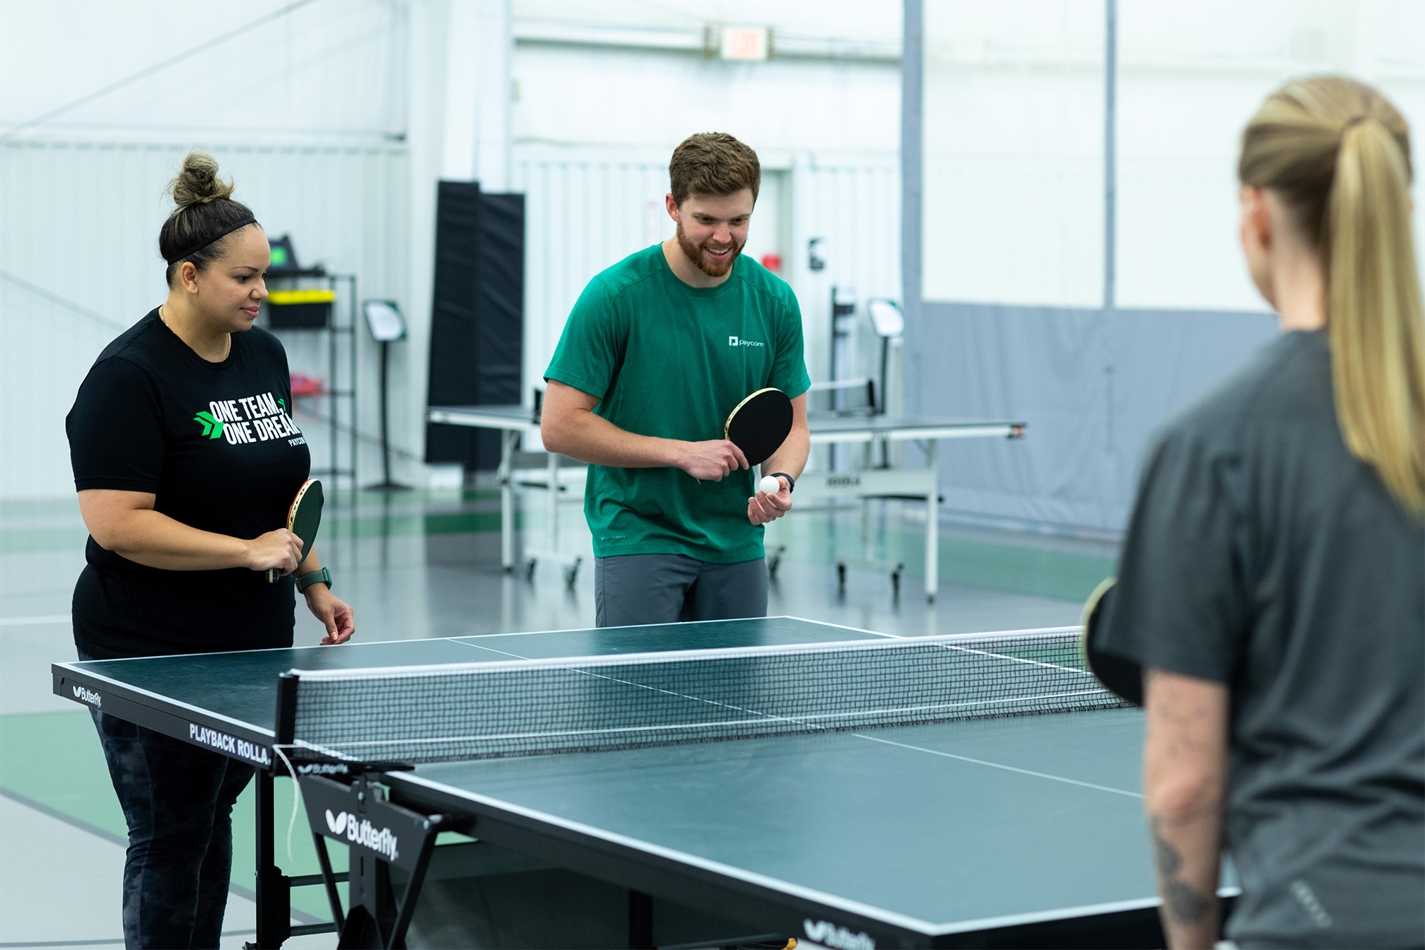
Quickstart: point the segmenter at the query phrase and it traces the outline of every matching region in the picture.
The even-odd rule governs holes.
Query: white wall
[[[191,4],[164,0],[131,5],[75,0],[61,4],[0,5],[0,437],[7,450],[0,468],[0,498],[54,495],[72,491],[63,421],[82,377],[106,342],[164,299],[163,264],[156,251],[157,231],[173,205],[163,192],[189,148],[210,150],[270,234],[291,233],[302,264],[322,263],[332,272],[357,274],[359,296],[407,299],[411,282],[406,249],[411,244],[407,160],[407,5],[386,0],[311,3],[283,13],[285,4],[263,0],[210,2],[197,17]],[[360,430],[377,431],[374,347],[359,333]],[[326,376],[325,354],[311,334],[283,333],[294,371]],[[327,427],[299,414],[320,466],[327,460]],[[392,378],[399,401],[410,402],[409,367],[399,361]],[[368,442],[362,449],[360,469],[374,475],[376,456]],[[327,413],[330,404],[297,407]]]
[[[524,360],[526,391],[540,382],[573,303],[592,276],[631,253],[670,236],[674,228],[663,207],[668,188],[666,158],[661,152],[620,152],[608,149],[517,146],[514,188],[527,194],[526,323]],[[784,264],[780,274],[796,290],[803,313],[809,368],[814,378],[827,378],[830,295],[833,284],[855,286],[858,299],[900,296],[899,213],[899,169],[894,156],[825,156],[814,153],[763,152],[764,180],[776,190],[754,211],[746,252],[759,259],[768,249],[780,252]],[[812,237],[822,237],[828,268],[816,274],[807,268],[806,244]],[[772,203],[774,195],[783,212],[778,216]]]
[[[590,278],[628,254],[671,235],[673,226],[663,209],[669,155],[677,144],[693,132],[727,131],[757,150],[764,169],[764,186],[745,252],[759,259],[769,250],[782,256],[781,276],[796,290],[803,310],[810,368],[814,379],[827,376],[831,285],[854,285],[859,300],[872,296],[900,298],[899,178],[901,6],[894,2],[755,2],[748,0],[653,4],[615,1],[580,6],[556,0],[514,0],[513,188],[527,193],[525,388],[539,384],[570,308]],[[703,55],[707,31],[727,23],[771,27],[776,58],[766,62],[725,61]],[[807,241],[821,237],[829,268],[816,274],[807,269]]]
[[[895,153],[899,142],[899,73],[895,61],[857,62],[813,61],[727,62],[695,54],[523,44],[516,46],[515,73],[518,97],[513,128],[516,142],[670,148],[693,132],[725,131],[761,150],[813,149],[852,152]]]
[[[157,253],[157,233],[172,204],[163,194],[189,144],[0,143],[0,442],[5,448],[0,470],[0,498],[67,494],[73,488],[63,423],[80,382],[105,344],[165,299],[164,263]],[[407,240],[405,148],[398,146],[318,147],[278,146],[262,148],[212,144],[208,147],[270,234],[292,233],[303,264],[323,262],[331,272],[359,274],[362,297],[402,297],[409,282],[401,249]],[[325,355],[313,334],[285,330],[282,334],[294,371],[326,377]],[[302,410],[329,411],[327,406],[299,405],[298,421],[312,440],[315,465],[326,464],[326,428]],[[362,339],[363,430],[375,431],[371,344]],[[368,449],[363,459],[365,471],[372,474],[374,457]]]
[[[925,5],[924,23],[922,284],[924,299],[1043,305],[1097,306],[1102,298],[1103,0],[1016,0],[956,3],[933,0]]]
[[[1237,241],[1238,206],[1236,168],[1241,131],[1265,97],[1292,77],[1325,72],[1345,73],[1378,86],[1410,120],[1417,148],[1425,121],[1425,5],[1413,2],[1321,3],[1305,0],[1124,0],[1120,3],[1118,303],[1127,308],[1261,310],[1266,308],[1247,276]]]
[[[404,4],[390,0],[317,0],[278,17],[290,0],[206,0],[202,5],[182,0],[65,0],[53,3],[0,3],[0,138],[25,123],[129,79],[137,78],[23,132],[22,138],[122,140],[217,140],[238,142],[320,139],[329,144],[388,139],[404,134],[406,110]],[[161,70],[153,67],[196,49],[190,56]]]
[[[1248,311],[1265,309],[1244,271],[1236,241],[1237,197],[1235,167],[1241,129],[1265,97],[1292,76],[1341,71],[1376,85],[1397,104],[1417,131],[1425,126],[1425,4],[1403,0],[1362,3],[1323,3],[1316,0],[1119,0],[1118,51],[1116,304],[1123,308]],[[925,14],[923,283],[926,300],[1094,308],[1103,302],[1103,132],[1105,3],[1099,0],[927,0]]]

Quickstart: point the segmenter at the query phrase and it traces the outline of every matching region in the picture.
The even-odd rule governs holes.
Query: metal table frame
[[[523,437],[542,445],[539,423],[532,409],[521,406],[470,406],[466,407],[433,407],[427,410],[427,422],[501,431],[501,456],[496,475],[501,491],[501,564],[505,571],[513,571],[515,566],[514,476],[513,459]],[[527,574],[531,574],[540,560],[563,565],[566,586],[573,587],[582,558],[560,551],[558,506],[560,488],[558,454],[546,452],[547,538],[546,547],[526,549],[524,563]]]
[[[924,593],[928,601],[934,601],[938,588],[938,445],[941,440],[980,438],[1021,439],[1027,424],[1022,421],[867,415],[825,416],[809,417],[810,444],[865,444],[887,448],[891,442],[915,442],[926,457],[926,466],[918,469],[879,467],[845,472],[809,470],[797,481],[796,500],[802,501],[852,497],[866,499],[881,497],[923,499],[927,505]],[[501,463],[497,472],[501,488],[501,565],[508,571],[514,568],[513,476],[510,463],[522,437],[540,440],[540,427],[530,408],[518,406],[429,407],[427,422],[501,430]],[[536,560],[547,559],[566,565],[565,581],[572,586],[579,558],[558,552],[558,456],[548,452],[546,489],[549,532],[548,549],[530,550],[526,566],[532,572]],[[899,591],[899,569],[891,575]],[[844,564],[838,567],[844,582]]]

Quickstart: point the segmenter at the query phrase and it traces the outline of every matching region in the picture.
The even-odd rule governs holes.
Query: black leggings
[[[92,711],[113,783],[128,825],[129,837],[123,883],[123,929],[126,948],[218,948],[230,881],[232,854],[231,812],[235,801],[254,774],[253,767],[96,711]]]

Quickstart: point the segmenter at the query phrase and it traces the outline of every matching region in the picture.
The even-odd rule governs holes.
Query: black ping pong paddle
[[[298,491],[289,509],[286,527],[302,540],[302,548],[298,561],[299,565],[308,555],[313,545],[320,523],[324,497],[321,482],[315,479],[307,479]],[[274,567],[267,570],[267,581],[274,584],[280,575]]]
[[[1130,704],[1140,707],[1143,703],[1142,672],[1140,664],[1117,655],[1102,651],[1100,629],[1102,617],[1111,599],[1115,584],[1115,578],[1109,578],[1100,583],[1090,596],[1085,605],[1080,640],[1081,651],[1088,668],[1105,688]]]
[[[778,450],[791,431],[793,415],[791,400],[785,393],[775,388],[764,388],[754,392],[741,401],[728,416],[724,426],[724,438],[736,445],[743,453],[750,467],[759,465]]]

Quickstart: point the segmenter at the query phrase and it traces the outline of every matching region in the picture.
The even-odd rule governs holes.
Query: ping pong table
[[[431,827],[464,832],[485,846],[616,889],[629,946],[720,944],[778,933],[841,950],[872,950],[876,946],[1162,946],[1139,783],[1142,718],[1137,709],[1107,708],[1089,712],[1057,713],[580,752],[430,763],[337,782],[318,769],[301,780],[315,833],[329,837],[349,831],[352,861],[351,904],[373,902],[370,868],[430,858]],[[784,617],[54,664],[54,693],[257,767],[258,947],[278,947],[289,932],[289,886],[309,882],[285,877],[275,864],[272,782],[285,768],[278,737],[293,701],[281,686],[302,671],[423,675],[446,668],[512,668],[582,658],[751,652],[912,644],[928,638],[896,638],[824,623]],[[402,822],[426,843],[416,848],[379,833]],[[388,918],[374,943],[390,942],[394,904],[377,894]],[[1022,635],[1073,635],[1064,629]],[[534,916],[554,914],[558,899]],[[343,714],[360,723],[360,707]]]
[[[886,497],[922,499],[927,503],[924,588],[927,599],[933,601],[938,589],[938,445],[941,440],[976,438],[1020,439],[1025,432],[1025,421],[857,413],[841,414],[810,414],[807,421],[812,445],[863,444],[887,458],[886,447],[894,443],[915,442],[926,460],[922,468],[904,468],[881,465],[849,471],[806,471],[797,483],[796,500],[801,502],[848,497],[865,498]],[[502,431],[501,458],[497,474],[501,488],[502,564],[507,571],[515,565],[513,503],[514,482],[513,458],[522,438],[540,446],[540,426],[535,410],[520,405],[429,407],[427,422]],[[566,580],[572,585],[578,561],[558,552],[558,495],[560,488],[557,455],[548,453],[546,479],[549,546],[531,554],[527,561],[552,558],[573,567],[566,569]],[[899,571],[892,576],[898,591]]]

